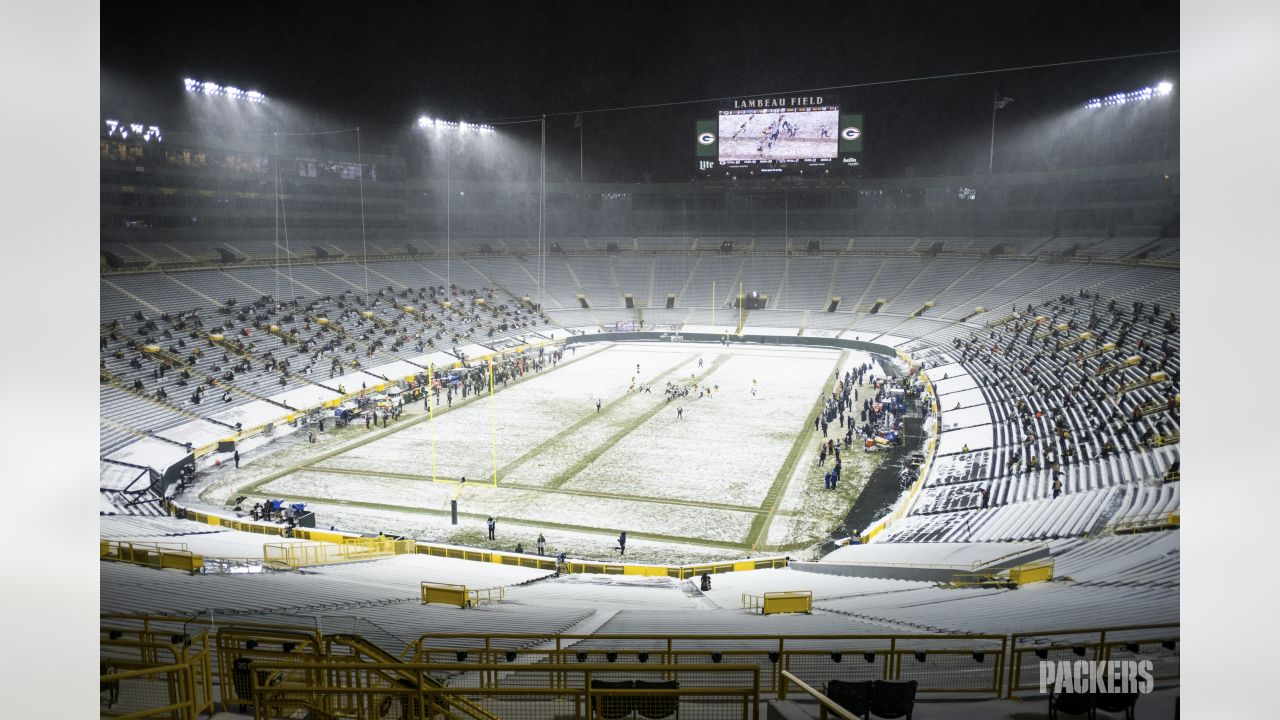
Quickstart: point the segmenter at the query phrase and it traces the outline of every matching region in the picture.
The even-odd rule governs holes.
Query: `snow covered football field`
[[[562,550],[578,558],[609,558],[620,530],[629,532],[628,561],[689,562],[802,547],[822,540],[843,517],[874,463],[874,457],[850,452],[840,493],[825,492],[812,460],[819,437],[811,425],[820,402],[830,391],[834,373],[871,360],[865,353],[829,349],[657,342],[580,346],[557,367],[477,398],[460,399],[428,420],[420,403],[386,431],[368,432],[361,424],[329,435],[319,449],[302,445],[253,472],[251,464],[226,480],[219,500],[235,493],[306,501],[324,527],[401,533],[418,538],[510,549],[519,541],[531,552],[539,531],[547,537],[549,554]],[[720,389],[711,397],[690,396],[668,402],[663,390],[668,382]],[[492,515],[499,525],[495,542],[485,538],[485,517]],[[459,525],[449,525],[449,500],[459,494]]]

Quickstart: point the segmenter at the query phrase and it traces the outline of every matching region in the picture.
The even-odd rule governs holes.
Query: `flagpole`
[[[989,163],[988,175],[993,173],[994,145],[996,115],[999,99],[998,90],[993,90],[992,113],[990,142]]]

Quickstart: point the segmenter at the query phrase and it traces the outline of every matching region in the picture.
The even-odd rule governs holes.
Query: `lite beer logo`
[[[1056,693],[1149,693],[1153,690],[1152,661],[1079,661],[1043,661],[1039,662],[1040,680],[1040,692],[1046,694],[1052,689]]]
[[[699,134],[697,140],[699,144],[706,146],[714,144],[716,141],[716,134],[709,132],[704,132]]]
[[[861,131],[858,127],[850,126],[841,130],[841,138],[848,141],[854,141],[861,137]]]

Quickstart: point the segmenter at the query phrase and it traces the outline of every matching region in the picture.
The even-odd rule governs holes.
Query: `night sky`
[[[549,180],[577,175],[577,139],[573,112],[787,91],[1179,49],[1179,16],[1176,2],[803,2],[252,3],[185,1],[121,13],[104,6],[102,17],[102,113],[156,118],[170,130],[196,130],[180,112],[183,76],[260,90],[309,118],[303,129],[367,128],[386,145],[404,145],[404,127],[420,115],[475,121],[548,115]],[[993,91],[1015,99],[998,120],[1009,132],[1078,107],[1088,98],[1178,78],[1179,54],[1150,58],[830,91],[844,110],[866,113],[864,168],[870,177],[985,172]],[[706,102],[653,109],[589,112],[583,121],[587,180],[685,180],[694,173],[694,120],[713,117],[722,103]],[[503,131],[534,138],[536,125],[515,125]]]

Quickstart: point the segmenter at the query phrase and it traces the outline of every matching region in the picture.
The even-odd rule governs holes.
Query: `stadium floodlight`
[[[454,130],[460,132],[472,132],[482,134],[488,134],[496,132],[492,125],[468,123],[464,121],[458,122],[448,121],[420,116],[416,123],[419,128],[425,128]]]
[[[1145,87],[1129,92],[1117,93],[1100,98],[1093,98],[1084,105],[1085,109],[1097,109],[1148,100],[1169,95],[1174,87],[1173,82],[1163,81],[1156,85]]]
[[[235,100],[240,100],[252,103],[264,103],[267,98],[263,93],[253,90],[246,91],[234,86],[223,86],[217,83],[209,81],[200,81],[190,78],[184,78],[184,87],[187,92],[195,94],[202,94],[212,96],[220,96]]]

